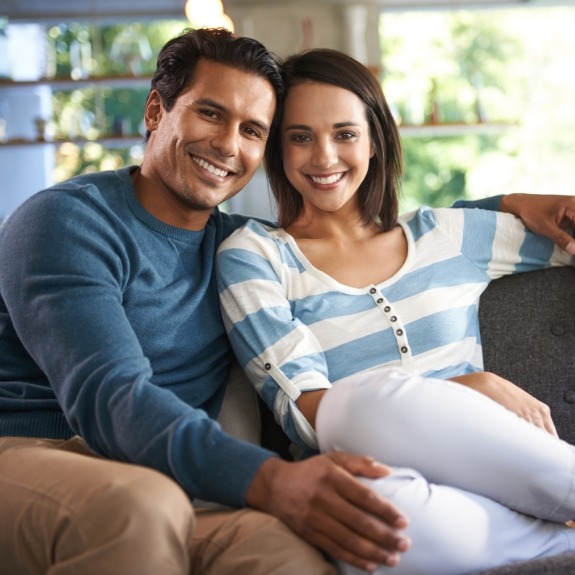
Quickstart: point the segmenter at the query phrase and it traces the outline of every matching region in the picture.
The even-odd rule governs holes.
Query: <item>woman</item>
[[[374,490],[393,501],[411,517],[407,533],[414,543],[394,572],[401,574],[460,575],[506,563],[575,550],[575,531],[563,524],[575,517],[575,448],[558,439],[546,407],[509,382],[482,372],[477,310],[480,295],[492,278],[553,265],[571,265],[571,256],[529,231],[512,215],[473,209],[423,209],[397,220],[397,190],[401,175],[400,137],[377,81],[360,63],[333,50],[312,50],[286,60],[287,89],[280,129],[267,144],[266,165],[278,208],[280,230],[253,221],[222,244],[218,260],[218,279],[223,312],[233,347],[246,373],[293,442],[305,449],[343,450],[367,453],[395,468],[394,474],[371,483]],[[357,573],[357,569],[341,563],[342,573]]]

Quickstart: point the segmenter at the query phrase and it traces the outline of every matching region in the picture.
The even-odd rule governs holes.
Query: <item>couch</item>
[[[481,298],[480,309],[480,323],[484,355],[485,369],[508,379],[549,405],[560,437],[575,445],[575,268],[551,268],[544,270],[505,277],[492,282]],[[240,372],[236,368],[220,417],[223,427],[234,434],[252,441],[260,441],[263,445],[276,451],[284,457],[289,458],[289,443],[269,411],[247,388]],[[575,575],[575,553],[552,558],[539,559],[481,572],[473,575]]]

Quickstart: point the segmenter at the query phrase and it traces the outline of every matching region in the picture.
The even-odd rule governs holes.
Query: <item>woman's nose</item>
[[[313,154],[312,161],[315,166],[324,168],[332,166],[337,163],[338,157],[336,152],[335,147],[332,143],[318,143],[314,148]]]

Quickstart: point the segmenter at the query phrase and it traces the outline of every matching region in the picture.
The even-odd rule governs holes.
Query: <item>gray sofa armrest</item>
[[[552,268],[539,271],[505,277],[492,282],[481,298],[479,313],[485,368],[517,384],[549,406],[560,437],[571,443],[575,443],[575,268]],[[575,573],[575,553],[544,559],[539,559],[482,572],[475,575],[563,575]]]

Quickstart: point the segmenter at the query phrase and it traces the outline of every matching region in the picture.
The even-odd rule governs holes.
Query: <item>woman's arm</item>
[[[575,255],[575,243],[572,230],[575,226],[575,196],[539,194],[525,194],[518,193],[499,196],[495,196],[478,200],[462,200],[455,203],[452,207],[477,208],[510,213],[522,219],[525,226],[533,232],[550,239],[569,254]]]
[[[503,378],[489,372],[477,372],[451,378],[451,380],[460,383],[485,395],[534,425],[543,429],[553,435],[557,436],[557,432],[548,406],[534,397],[518,386]]]
[[[501,197],[500,211],[511,213],[522,219],[526,227],[537,234],[547,237],[571,255],[575,255],[575,242],[573,238],[573,228],[575,224],[575,196],[553,195],[512,194]]]
[[[222,313],[231,344],[242,368],[291,441],[305,447],[318,448],[313,425],[315,414],[314,397],[331,386],[323,351],[317,339],[308,326],[292,314],[292,300],[288,298],[289,275],[298,273],[297,262],[290,258],[290,250],[281,246],[258,222],[253,222],[227,239],[221,246],[217,260],[218,286]]]

